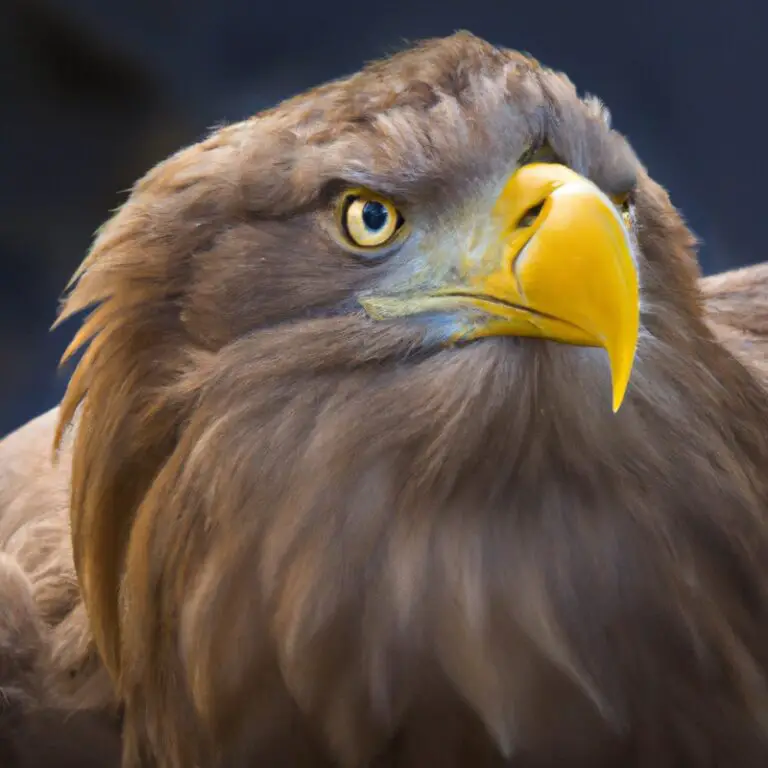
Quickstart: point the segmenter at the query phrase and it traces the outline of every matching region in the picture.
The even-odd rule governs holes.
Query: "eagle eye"
[[[345,192],[341,197],[339,207],[339,224],[345,239],[354,247],[364,249],[380,248],[391,243],[404,223],[404,219],[394,204],[385,198],[363,189],[356,189]]]
[[[632,225],[634,204],[633,200],[633,196],[631,192],[617,194],[612,196],[612,200],[616,206],[621,216],[623,222],[627,229],[631,229]]]

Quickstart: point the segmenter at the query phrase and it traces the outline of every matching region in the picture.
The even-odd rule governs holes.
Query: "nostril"
[[[522,217],[520,219],[517,225],[518,228],[525,228],[533,225],[540,214],[544,206],[544,202],[543,201],[526,210]]]

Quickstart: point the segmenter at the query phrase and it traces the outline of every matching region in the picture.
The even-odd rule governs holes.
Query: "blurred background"
[[[212,125],[245,117],[291,94],[358,68],[363,62],[397,50],[410,40],[468,29],[493,42],[527,51],[544,63],[566,71],[580,89],[600,95],[612,111],[615,126],[627,135],[654,177],[666,186],[702,241],[702,269],[711,272],[764,259],[765,216],[762,197],[768,172],[768,158],[760,143],[766,135],[768,4],[765,0],[610,0],[551,0],[525,3],[514,0],[384,0],[354,3],[325,0],[0,0],[0,435],[56,403],[64,390],[64,378],[56,372],[57,360],[73,331],[72,324],[49,334],[62,289],[86,251],[95,229],[123,199],[131,183],[164,156],[204,135]]]

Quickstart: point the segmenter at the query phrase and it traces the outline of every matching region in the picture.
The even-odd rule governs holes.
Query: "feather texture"
[[[61,319],[96,306],[67,354],[87,344],[61,408],[0,443],[0,529],[4,552],[19,564],[41,616],[57,707],[122,711],[125,768],[211,766],[381,767],[648,768],[765,765],[768,652],[767,419],[763,341],[764,269],[699,281],[693,238],[661,188],[650,179],[595,99],[581,100],[566,77],[464,33],[423,44],[215,134],[150,171],[99,236],[73,283]],[[329,193],[340,180],[369,186],[403,201],[417,223],[448,219],[531,144],[545,139],[566,163],[610,193],[633,186],[643,315],[637,361],[625,404],[614,416],[605,395],[608,372],[597,352],[530,340],[495,339],[455,349],[427,350],[422,329],[407,322],[376,323],[350,307],[349,299],[388,268],[354,261],[328,233]],[[45,463],[57,421],[58,464]]]

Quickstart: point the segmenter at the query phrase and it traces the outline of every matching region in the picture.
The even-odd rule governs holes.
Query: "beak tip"
[[[611,371],[612,387],[612,407],[613,413],[616,413],[624,402],[629,385],[631,376],[634,366],[636,350],[636,344],[631,345],[631,352],[627,355],[609,355],[609,363]]]

